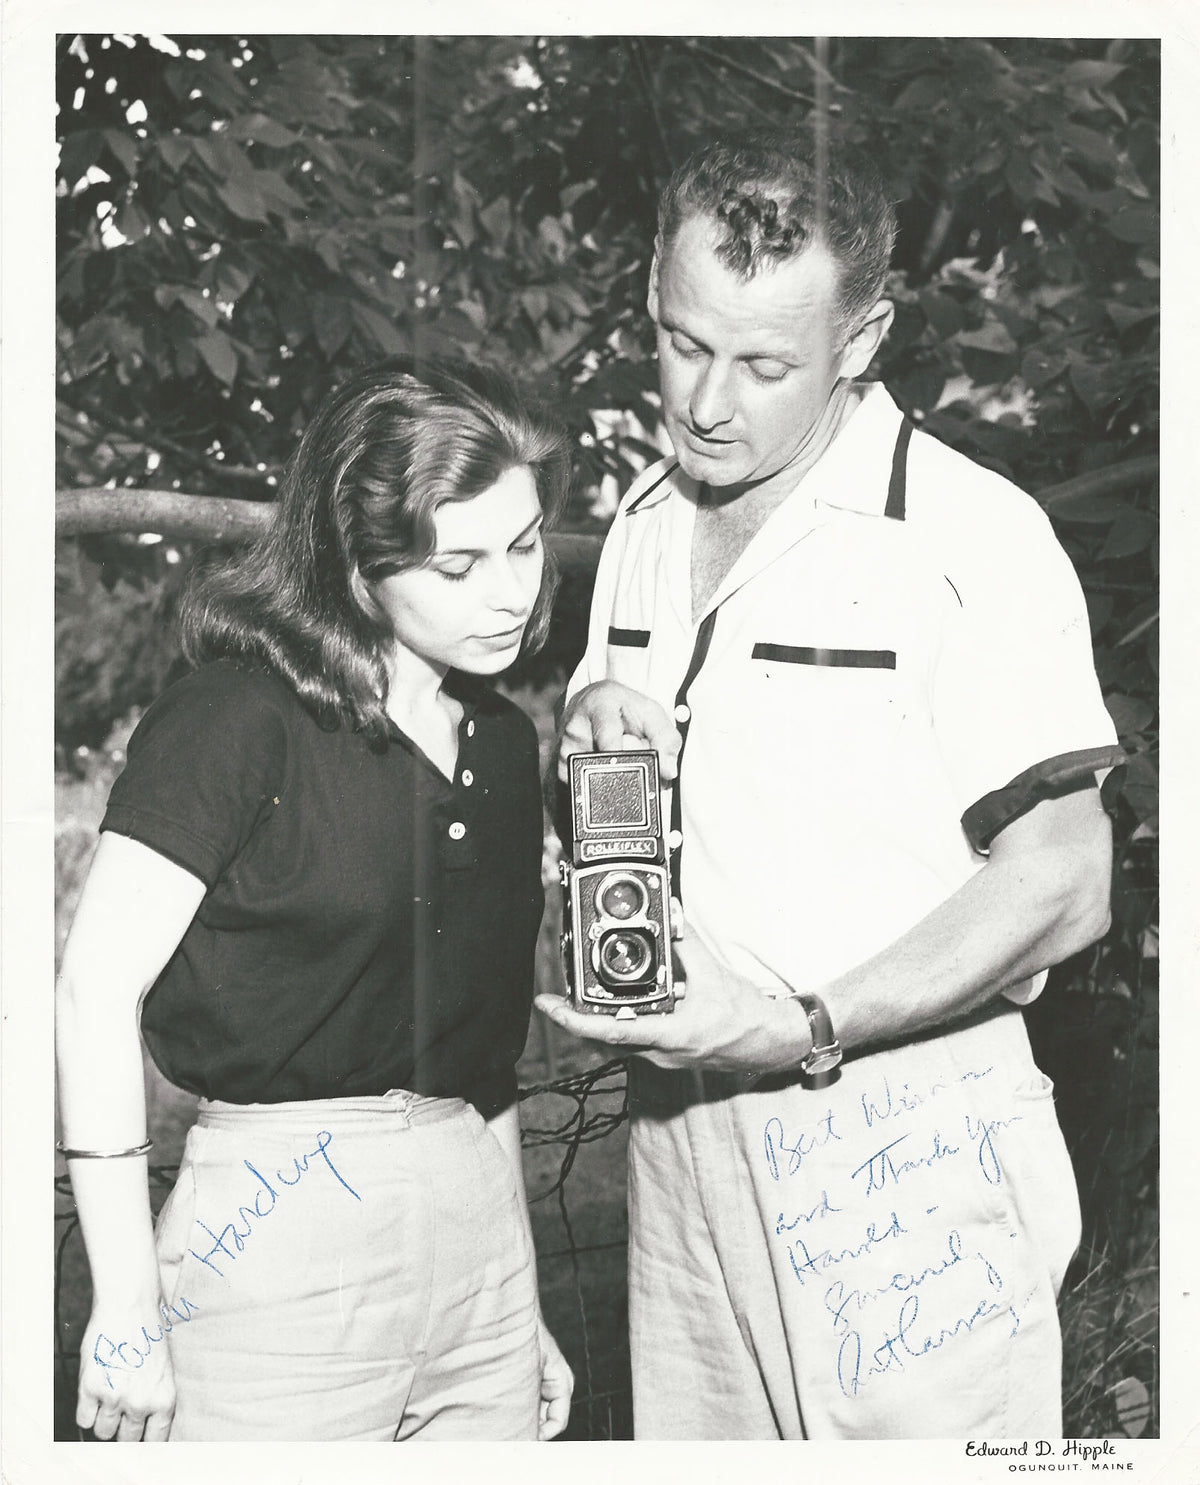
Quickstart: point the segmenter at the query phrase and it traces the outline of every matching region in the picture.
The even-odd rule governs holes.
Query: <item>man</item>
[[[820,177],[791,139],[758,136],[703,150],[676,173],[663,197],[648,299],[657,334],[664,419],[675,453],[638,478],[615,519],[598,570],[587,652],[572,682],[560,753],[655,746],[671,793],[673,885],[687,924],[678,950],[688,992],[672,1014],[627,1020],[578,1014],[552,995],[540,1007],[572,1032],[630,1051],[630,1296],[635,1432],[639,1438],[1050,1437],[1061,1432],[1061,1348],[1055,1300],[1079,1236],[1078,1198],[1047,1082],[1033,1064],[1019,1006],[1041,990],[1045,968],[1093,942],[1107,927],[1112,838],[1097,783],[1122,758],[1096,682],[1080,585],[1038,506],[1006,481],[913,429],[881,386],[860,382],[893,317],[882,291],[894,233],[894,215],[873,174],[834,151]]]

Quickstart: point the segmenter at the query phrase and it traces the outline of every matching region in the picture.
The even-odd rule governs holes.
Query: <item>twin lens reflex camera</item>
[[[571,860],[559,863],[564,896],[563,964],[572,1006],[579,1011],[629,1018],[639,1015],[671,1012],[684,987],[672,976],[669,867],[662,828],[657,755],[652,750],[571,755],[569,762]]]

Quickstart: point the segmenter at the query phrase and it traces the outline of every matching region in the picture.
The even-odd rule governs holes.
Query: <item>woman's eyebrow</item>
[[[486,555],[489,549],[483,548],[442,548],[438,547],[431,555],[435,558],[450,556],[468,556],[477,557]],[[544,513],[540,512],[507,544],[512,545],[533,533],[536,528],[540,527],[544,519]]]

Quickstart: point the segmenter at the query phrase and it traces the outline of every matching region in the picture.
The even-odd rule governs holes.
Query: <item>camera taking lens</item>
[[[611,931],[602,937],[598,946],[596,958],[601,979],[615,986],[639,985],[654,980],[655,956],[653,943],[648,933],[633,929]]]

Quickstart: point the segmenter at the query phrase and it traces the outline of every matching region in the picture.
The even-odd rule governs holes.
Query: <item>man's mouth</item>
[[[730,446],[737,441],[735,439],[720,437],[703,432],[687,422],[683,422],[680,426],[691,441],[704,447],[719,448]]]

